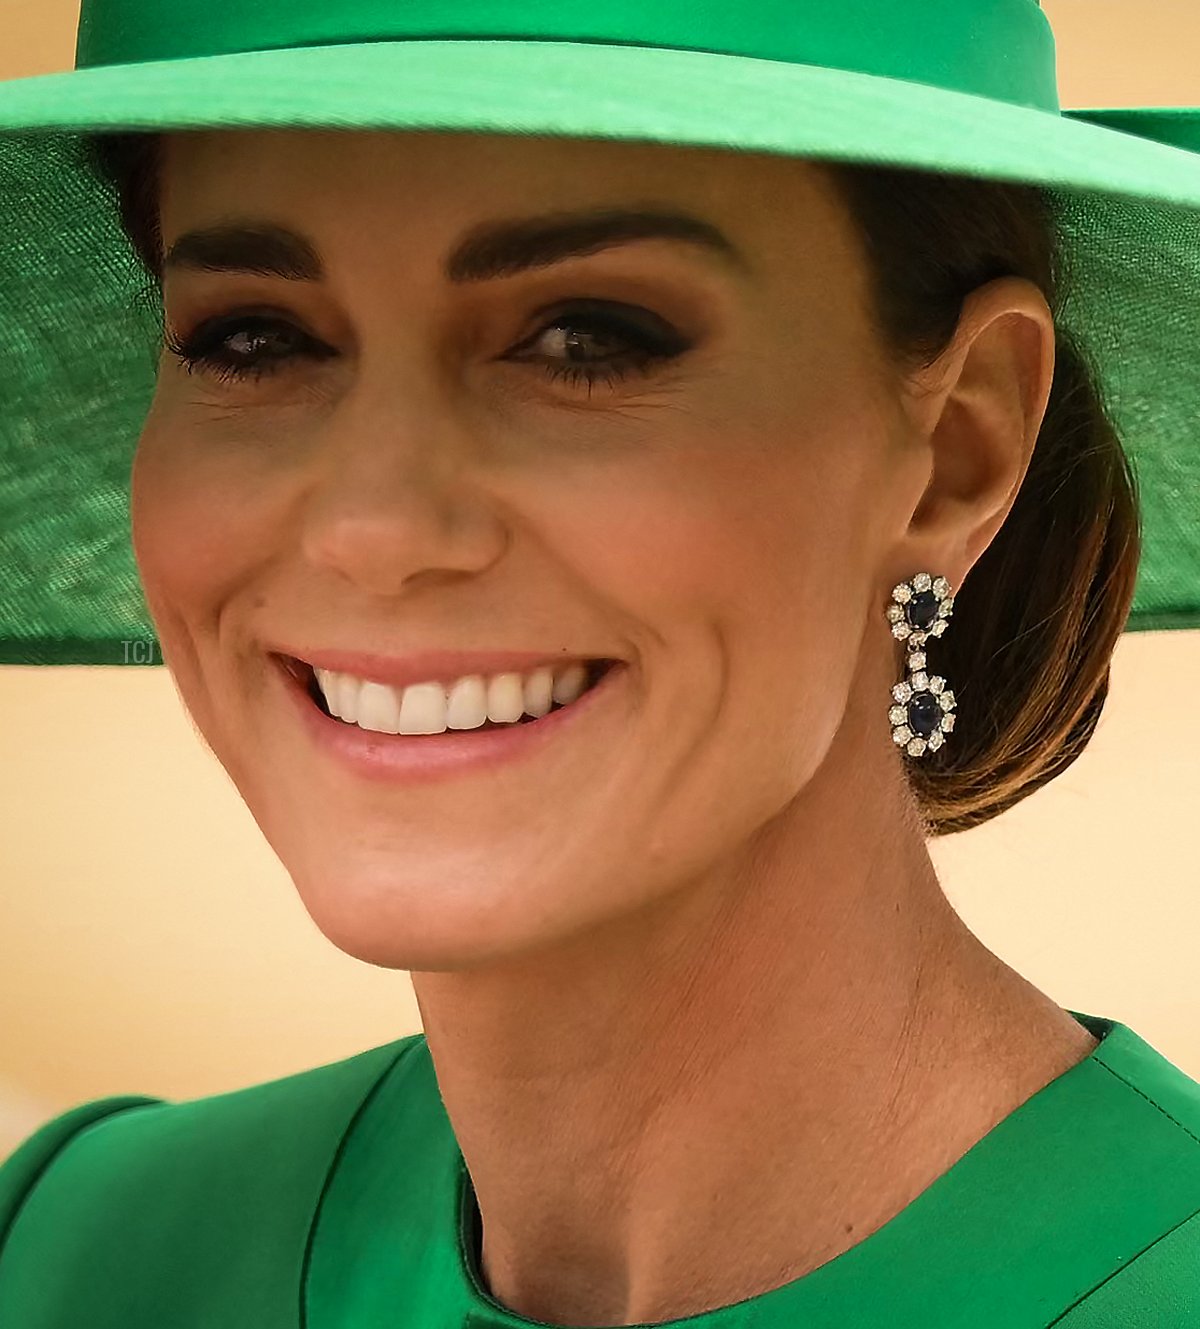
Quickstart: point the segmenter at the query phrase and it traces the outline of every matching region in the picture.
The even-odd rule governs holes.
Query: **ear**
[[[1005,276],[980,287],[967,298],[954,339],[935,363],[911,378],[905,404],[918,444],[929,451],[930,479],[911,518],[902,549],[897,551],[897,581],[924,569],[946,577],[955,591],[996,535],[1010,511],[1026,473],[1049,401],[1055,362],[1055,332],[1052,314],[1041,290],[1028,279]]]

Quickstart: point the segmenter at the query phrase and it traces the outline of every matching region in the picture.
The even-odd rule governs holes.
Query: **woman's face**
[[[873,763],[895,762],[884,690],[897,677],[884,611],[894,581],[922,569],[896,557],[928,473],[868,319],[864,267],[850,223],[821,174],[804,162],[648,145],[441,135],[222,131],[169,137],[160,195],[165,249],[187,232],[233,222],[294,230],[320,255],[320,279],[174,263],[163,279],[167,329],[182,343],[219,318],[216,355],[260,359],[257,379],[165,353],[134,467],[133,520],[137,558],[166,659],[182,698],[328,938],[361,960],[404,969],[456,969],[518,955],[627,918],[715,869],[734,870],[759,829],[785,812],[822,769],[870,655]],[[273,650],[381,653],[506,650],[626,662],[590,707],[524,755],[488,769],[405,783],[367,778],[312,741]],[[466,281],[442,267],[467,235],[494,224],[632,208],[683,213],[721,231],[731,248],[652,237]]]

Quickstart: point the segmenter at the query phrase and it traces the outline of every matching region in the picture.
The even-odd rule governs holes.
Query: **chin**
[[[544,912],[531,908],[527,890],[513,908],[481,889],[446,890],[443,876],[397,871],[394,858],[384,869],[372,872],[367,865],[327,864],[301,871],[287,868],[302,903],[318,930],[340,951],[375,967],[408,971],[457,971],[489,967],[552,942],[552,938],[531,935],[529,925],[534,918],[544,920]],[[486,885],[494,890],[498,884],[494,878]]]

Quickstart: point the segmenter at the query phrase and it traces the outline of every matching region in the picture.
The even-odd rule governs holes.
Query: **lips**
[[[594,661],[591,672],[602,676],[567,704],[558,706],[535,719],[464,730],[446,729],[438,733],[405,735],[376,732],[329,715],[310,691],[311,672],[299,656],[285,662],[279,652],[271,651],[281,701],[295,719],[302,747],[317,763],[311,772],[317,780],[345,775],[398,788],[433,785],[459,779],[520,779],[523,771],[536,779],[539,762],[550,762],[556,792],[564,781],[576,784],[579,762],[589,771],[598,756],[586,746],[597,743],[607,752],[611,735],[604,731],[604,715],[611,721],[632,698],[622,682],[630,667],[622,660]],[[600,731],[587,723],[599,715]],[[585,683],[590,669],[581,661]],[[459,652],[454,661],[461,664],[465,654]]]

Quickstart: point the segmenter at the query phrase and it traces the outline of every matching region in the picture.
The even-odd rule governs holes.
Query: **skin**
[[[811,163],[650,145],[432,135],[221,132],[170,138],[161,196],[163,239],[232,216],[273,220],[305,233],[326,259],[327,282],[180,271],[164,283],[167,325],[180,331],[244,305],[268,304],[339,353],[241,386],[185,370],[166,352],[132,476],[134,542],[148,601],[181,699],[280,858],[317,926],[340,949],[371,964],[410,971],[444,1102],[479,1196],[485,1278],[496,1300],[533,1319],[580,1326],[681,1318],[756,1295],[799,1277],[871,1235],[1021,1103],[1093,1050],[1093,1036],[973,937],[943,897],[886,717],[903,658],[883,615],[894,584],[926,569],[958,590],[1011,509],[1047,404],[1053,366],[1053,321],[1041,292],[1023,279],[995,280],[970,297],[954,342],[931,370],[902,374],[888,360],[867,314],[864,262],[848,217]],[[583,721],[537,759],[447,781],[398,788],[361,781],[309,745],[263,656],[266,641],[369,650],[528,648],[625,659],[630,667],[602,722]],[[439,260],[463,231],[486,219],[582,206],[652,202],[687,209],[718,224],[751,259],[744,279],[683,244],[647,240],[466,288],[444,283]],[[591,391],[543,376],[567,352],[552,329],[521,360],[509,352],[553,321],[535,308],[582,299],[618,300],[657,315],[695,343],[678,359]],[[625,347],[588,342],[592,360]]]

